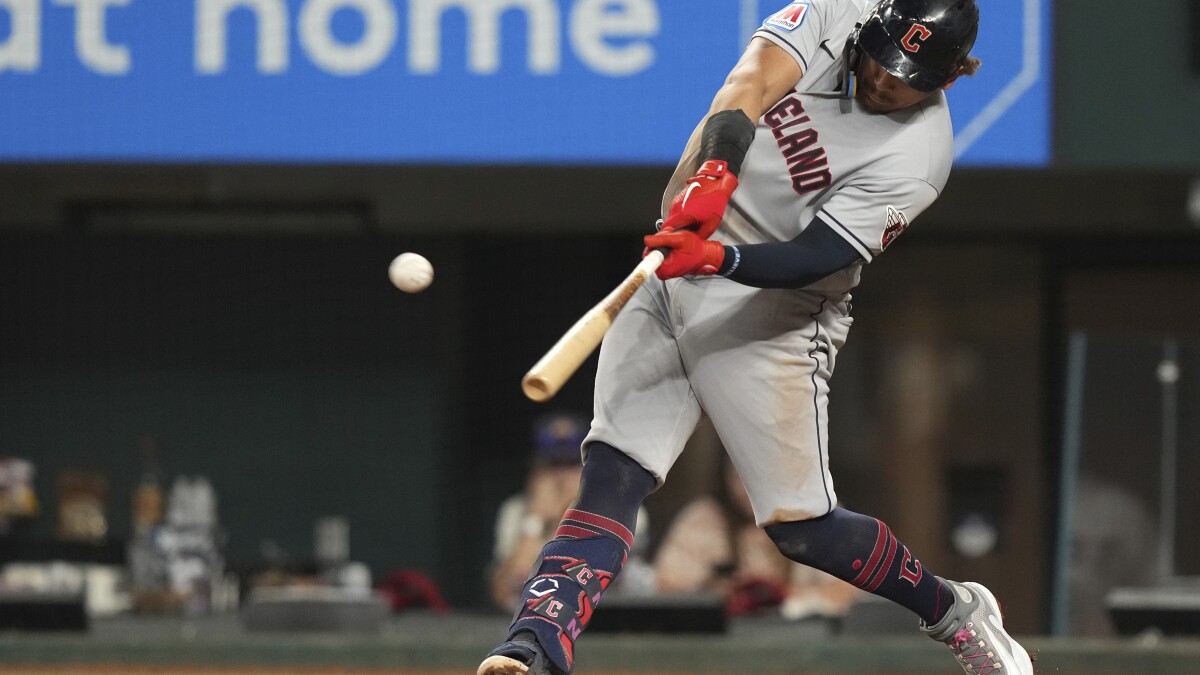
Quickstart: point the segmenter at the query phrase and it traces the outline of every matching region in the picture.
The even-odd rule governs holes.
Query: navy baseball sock
[[[839,507],[827,515],[811,520],[781,523],[768,526],[764,529],[781,551],[788,558],[823,571],[867,591],[893,601],[913,611],[928,625],[936,624],[954,603],[953,592],[933,574],[926,570],[883,522]]]
[[[604,516],[620,523],[632,532],[635,528],[637,513],[643,501],[656,487],[656,478],[634,460],[611,446],[601,442],[591,442],[587,448],[587,457],[581,477],[580,493],[574,508]]]
[[[574,665],[573,644],[590,621],[596,605],[627,559],[633,540],[638,507],[656,485],[654,477],[626,455],[603,443],[591,443],[589,447],[581,481],[579,498],[574,506],[565,513],[553,540],[545,545],[522,594],[522,598],[509,632],[511,637],[522,631],[533,632],[548,658],[559,671],[570,674]]]

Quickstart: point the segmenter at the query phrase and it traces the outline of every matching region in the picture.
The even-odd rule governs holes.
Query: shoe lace
[[[967,623],[964,627],[958,630],[946,643],[954,652],[967,673],[979,673],[979,675],[992,675],[1001,671],[1002,665],[994,660],[995,656],[993,652],[987,651],[985,643],[974,629],[972,623]]]

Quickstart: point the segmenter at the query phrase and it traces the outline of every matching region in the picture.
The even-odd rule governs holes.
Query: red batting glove
[[[694,229],[701,239],[708,239],[716,230],[722,219],[732,193],[738,185],[738,178],[728,171],[727,162],[720,160],[709,160],[704,162],[697,173],[688,180],[684,188],[673,199],[662,227],[663,231]]]
[[[674,231],[665,231],[645,236],[644,241],[648,251],[658,248],[664,248],[665,259],[656,272],[657,277],[663,280],[688,275],[713,275],[720,269],[724,259],[724,246],[719,242],[702,239],[698,234],[690,230]]]

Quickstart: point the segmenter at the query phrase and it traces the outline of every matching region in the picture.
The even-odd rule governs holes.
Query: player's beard
[[[874,83],[866,79],[862,79],[858,84],[855,97],[863,108],[872,113],[877,114],[885,114],[892,111],[886,102],[879,97],[878,91]]]

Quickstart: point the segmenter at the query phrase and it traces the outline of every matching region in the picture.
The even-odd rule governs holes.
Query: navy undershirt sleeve
[[[788,241],[737,246],[725,246],[725,256],[721,269],[716,273],[746,285],[761,288],[802,288],[858,261],[862,256],[855,248],[819,218],[815,218],[798,237]]]

